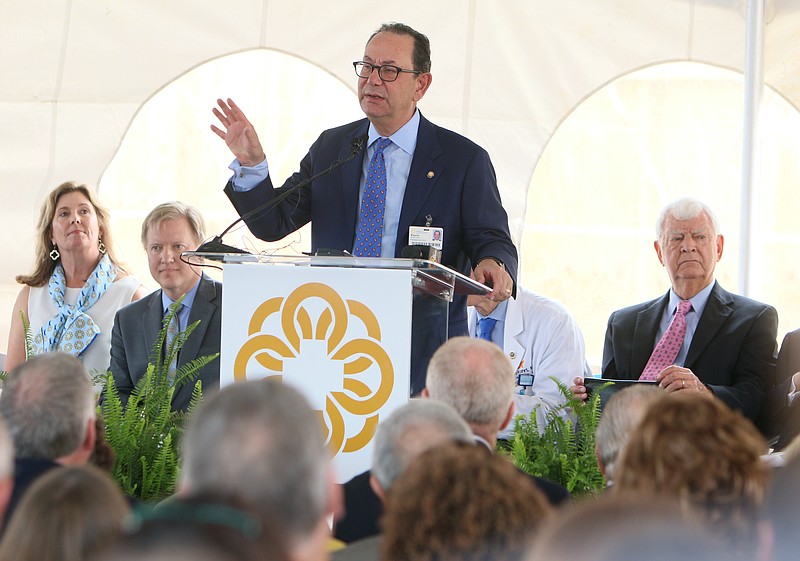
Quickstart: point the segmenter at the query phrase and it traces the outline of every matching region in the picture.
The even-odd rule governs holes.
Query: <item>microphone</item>
[[[197,248],[196,252],[217,253],[250,253],[247,251],[224,244],[222,240],[223,236],[239,223],[262,213],[266,213],[274,208],[285,198],[316,180],[327,175],[342,166],[356,157],[364,147],[368,139],[368,134],[364,134],[351,140],[350,147],[350,154],[343,159],[336,160],[327,168],[293,186],[269,201],[242,215],[232,223],[220,234],[216,236],[210,241],[202,244]]]

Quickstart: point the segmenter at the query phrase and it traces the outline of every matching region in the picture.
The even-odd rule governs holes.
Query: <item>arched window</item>
[[[278,185],[295,170],[308,148],[323,129],[363,117],[355,95],[355,75],[352,84],[344,83],[318,66],[284,53],[261,49],[226,56],[198,66],[167,85],[145,102],[132,121],[116,154],[100,181],[99,188],[103,202],[109,206],[121,253],[139,280],[154,288],[140,240],[141,223],[148,212],[159,203],[178,199],[197,207],[206,219],[209,237],[220,232],[238,217],[222,190],[231,173],[227,168],[233,157],[223,141],[210,130],[210,123],[218,124],[211,112],[218,98],[233,98],[255,126],[267,154],[271,174]],[[284,253],[296,253],[310,248],[310,233],[307,226],[282,243],[267,244],[253,237],[243,224],[225,236],[226,243],[258,251],[268,249]],[[325,103],[320,103],[320,92],[324,92]]]

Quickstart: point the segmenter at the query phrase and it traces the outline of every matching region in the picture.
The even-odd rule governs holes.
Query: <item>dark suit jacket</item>
[[[779,437],[774,447],[775,451],[785,449],[800,433],[800,400],[796,399],[789,407],[787,403],[787,399],[791,386],[792,375],[800,370],[800,328],[786,334],[780,347],[777,364],[777,374],[778,384],[770,398],[776,413],[771,420],[775,423],[774,428]]]
[[[45,459],[14,458],[14,484],[10,500],[4,516],[6,528],[13,513],[28,488],[41,476],[55,468],[62,467],[58,463]]]
[[[124,403],[145,372],[159,332],[162,327],[163,312],[161,290],[157,291],[120,309],[116,314],[112,334],[110,370],[113,374],[116,386]],[[220,353],[221,333],[222,284],[203,275],[188,320],[189,324],[200,319],[199,324],[181,349],[178,360],[179,366],[200,357]],[[204,393],[219,387],[219,359],[205,366],[199,373]],[[187,383],[175,389],[172,404],[173,410],[186,410],[190,404],[194,383]]]
[[[765,395],[775,384],[775,360],[778,314],[773,307],[726,291],[716,282],[697,327],[684,364],[718,397],[731,407],[742,411],[745,416],[756,422]],[[652,352],[659,323],[670,297],[668,293],[660,298],[614,312],[608,321],[603,357],[602,377],[610,379],[638,379]]]
[[[409,226],[424,226],[429,215],[433,226],[444,228],[442,263],[467,275],[472,265],[487,257],[495,257],[504,263],[512,279],[517,279],[517,253],[509,234],[507,214],[502,206],[493,167],[486,151],[465,137],[435,125],[421,116],[416,148],[405,191],[396,239],[395,256],[399,258],[407,245]],[[358,214],[359,189],[363,157],[356,157],[345,165],[284,199],[273,212],[246,220],[250,231],[261,239],[274,242],[312,221],[312,252],[322,248],[352,251]],[[229,182],[225,191],[241,216],[314,174],[326,169],[336,160],[346,158],[351,152],[352,140],[367,133],[369,124],[367,118],[323,132],[301,162],[299,171],[292,175],[280,189],[274,189],[269,177],[249,192],[235,192]],[[468,334],[466,323],[466,297],[457,295],[449,308],[449,337]],[[437,340],[434,349],[445,340],[446,326],[439,320],[434,333],[428,332],[419,341]],[[422,370],[412,375],[412,395],[424,388],[424,367],[412,365],[412,372]]]
[[[354,477],[343,485],[345,514],[341,519],[336,521],[334,528],[334,537],[347,543],[377,535],[381,532],[377,524],[383,512],[382,502],[372,489],[369,482],[371,471],[366,471]],[[542,478],[530,476],[535,484],[545,495],[551,505],[556,506],[563,504],[570,500],[570,493],[562,486]]]

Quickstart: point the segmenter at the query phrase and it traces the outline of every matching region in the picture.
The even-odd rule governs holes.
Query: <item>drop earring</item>
[[[60,254],[55,244],[53,244],[53,248],[49,255],[52,261],[56,261],[60,258]]]
[[[101,238],[98,239],[99,243],[98,248],[100,253],[103,254],[107,253],[106,252],[106,248]]]

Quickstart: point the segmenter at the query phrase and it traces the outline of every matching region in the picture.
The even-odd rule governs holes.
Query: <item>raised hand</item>
[[[215,107],[211,110],[225,129],[225,131],[212,124],[211,129],[214,133],[226,142],[226,144],[242,166],[254,166],[264,161],[266,157],[258,136],[253,126],[238,106],[229,97],[226,102],[220,99],[216,100],[219,109]]]

